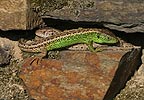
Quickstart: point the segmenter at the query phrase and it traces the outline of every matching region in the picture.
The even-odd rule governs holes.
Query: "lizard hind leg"
[[[43,58],[45,58],[47,54],[47,51],[43,49],[41,53],[40,53],[36,56],[30,61],[30,65],[37,64],[35,65],[40,65]]]
[[[36,65],[34,64],[39,65],[41,65],[42,59],[48,58],[53,59],[59,59],[60,58],[59,53],[59,51],[48,51],[48,53],[45,49],[45,51],[41,53],[35,57],[30,61],[30,65]]]
[[[57,50],[53,50],[55,51],[48,51],[47,56],[48,58],[53,59],[60,59],[60,52]]]

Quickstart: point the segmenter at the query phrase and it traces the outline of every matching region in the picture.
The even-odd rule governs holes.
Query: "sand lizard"
[[[112,46],[102,45],[95,43],[93,43],[93,46],[94,48],[98,47],[102,47],[103,49],[110,50],[108,49],[113,50],[129,50],[133,48],[137,48],[137,47],[130,43],[128,43],[122,39],[118,37],[117,37],[119,41],[119,46]],[[63,32],[57,29],[55,29],[51,27],[44,27],[40,29],[38,29],[35,33],[36,37],[35,40],[43,39],[44,38],[49,38],[50,36],[57,35],[61,35],[59,34]],[[88,48],[86,44],[78,44],[71,46],[66,49],[71,50],[81,50],[79,51],[84,50],[88,50]],[[34,40],[33,42],[35,42]]]
[[[38,29],[35,33],[36,37],[35,35],[35,38],[33,42],[35,42],[35,40],[43,39],[44,38],[48,38],[54,35],[61,35],[59,34],[63,32],[62,31],[57,29],[55,29],[51,27],[43,27],[45,28]],[[67,48],[68,50],[72,50],[76,51],[76,50],[80,51],[84,51],[88,50],[88,48],[86,44],[77,44],[73,45]],[[105,46],[107,45],[102,45],[95,43],[93,43],[93,47],[95,48],[98,47]]]
[[[78,28],[80,29],[76,29],[66,30],[62,32],[60,32],[60,34],[50,36],[47,38],[42,38],[44,39],[31,43],[33,44],[29,43],[29,44],[24,40],[25,41],[21,40],[19,42],[19,46],[21,50],[28,52],[43,52],[45,50],[50,51],[67,47],[71,46],[75,44],[82,44],[82,43],[87,45],[90,51],[94,52],[98,50],[96,50],[94,49],[92,44],[95,42],[99,44],[113,44],[118,42],[118,40],[113,34],[112,35],[110,31],[104,29],[90,28]]]

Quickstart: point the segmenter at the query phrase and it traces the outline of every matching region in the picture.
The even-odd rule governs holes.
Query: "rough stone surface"
[[[9,50],[10,50],[9,46],[8,48],[0,48],[0,66],[2,66],[6,64],[10,63],[11,55]]]
[[[39,17],[38,19],[38,15],[33,12],[32,11],[30,8],[30,4],[29,0],[1,0],[0,3],[0,29],[3,30],[15,30],[13,29],[22,30],[31,29],[35,27],[40,24],[41,24],[41,21]]]
[[[107,92],[106,96],[105,96],[104,100],[111,100],[114,98],[111,98],[116,96],[116,94],[112,94],[109,92],[115,92],[119,93],[119,90],[116,90],[120,87],[124,87],[125,85],[126,84],[122,82],[125,82],[132,77],[129,77],[132,76],[134,73],[138,68],[141,64],[141,49],[139,48],[135,48],[133,51],[129,52],[128,53],[124,55],[119,64],[119,68],[118,68],[114,78],[108,91]],[[119,81],[119,83],[116,83],[116,81]],[[122,100],[126,100],[128,99],[124,99]],[[117,77],[121,76],[120,77],[120,78]],[[130,76],[128,76],[129,74]]]
[[[144,78],[143,69],[144,65],[142,65],[138,71],[138,72],[135,73],[134,78],[133,76],[131,80],[127,82],[126,87],[119,93],[121,94],[118,94],[116,98],[113,100],[144,100]]]
[[[116,100],[144,100],[144,55],[143,55],[142,55],[141,59],[142,59],[142,64],[138,70],[135,74],[130,81],[127,82],[126,86],[115,99]],[[144,50],[143,49],[143,53],[141,53],[144,54]]]
[[[14,31],[7,33],[3,33],[0,31],[0,63],[0,100],[30,100],[30,96],[28,95],[27,91],[23,82],[19,77],[20,67],[19,63],[22,58],[21,52],[18,46],[18,42],[16,41],[18,37],[17,36],[19,35],[14,35],[15,32]],[[12,38],[7,38],[5,37],[10,37]],[[16,34],[19,33],[18,31]],[[9,34],[11,35],[6,35]]]
[[[20,48],[18,46],[18,42],[17,41],[13,41],[9,39],[0,37],[0,48],[4,48],[3,49],[1,53],[1,55],[2,56],[5,58],[1,61],[4,61],[6,63],[7,62],[8,63],[10,59],[9,57],[11,56],[15,57],[12,59],[18,60],[22,60],[23,58],[22,57]],[[5,53],[2,53],[3,51],[4,52],[5,50]],[[0,58],[0,60],[1,59],[3,58]]]
[[[19,68],[18,63],[17,61],[12,61],[15,59],[11,60],[9,65],[6,65],[1,67],[1,64],[0,67],[0,100],[30,100],[30,96],[29,96],[27,91],[22,80],[19,78],[18,74],[20,70],[20,66]]]
[[[122,1],[114,0],[90,0],[61,0],[49,1],[45,0],[41,1],[42,0],[37,0],[37,2],[34,1],[33,8],[35,8],[39,9],[39,13],[45,18],[50,18],[66,20],[70,20],[78,22],[78,21],[89,22],[94,22],[102,24],[106,27],[113,29],[130,33],[135,32],[144,32],[144,9],[143,11],[144,5],[144,0],[136,0],[138,1],[130,0],[120,0]]]
[[[119,68],[120,67],[122,67],[120,68],[122,72],[120,73],[116,73],[120,76],[117,76],[118,81],[112,81],[116,84],[118,84],[121,86],[116,89],[119,90],[123,87],[122,84],[124,84],[129,76],[130,76],[133,68],[133,71],[135,67],[131,66],[126,66],[131,72],[128,70],[123,69],[124,66],[119,66],[118,68],[118,65],[121,58],[127,51],[106,51],[97,53],[93,53],[85,51],[61,51],[60,56],[61,57],[59,60],[53,59],[47,59],[37,60],[39,59],[32,60],[35,58],[29,58],[25,59],[24,63],[22,66],[20,77],[22,78],[26,85],[32,97],[38,100],[48,99],[51,100],[57,100],[59,97],[59,100],[78,100],[76,99],[83,100],[102,100],[104,97],[108,89],[115,74]],[[118,80],[122,77],[119,74],[123,74],[125,77],[123,77],[122,80]],[[129,63],[134,62],[133,59],[129,59]],[[109,93],[115,94],[117,93],[113,91],[109,91]],[[131,52],[131,57],[135,56]],[[112,90],[116,88],[113,87],[110,87]]]
[[[0,21],[1,21],[0,25],[0,29],[3,30],[19,29],[21,30],[32,29],[39,25],[42,25],[43,23],[41,16],[44,18],[48,18],[66,20],[70,20],[76,22],[82,22],[89,23],[89,25],[95,25],[96,23],[104,26],[111,29],[122,31],[129,33],[136,32],[144,32],[144,9],[143,11],[144,5],[144,1],[142,0],[133,1],[123,0],[120,1],[116,0],[117,1],[109,0],[110,1],[102,0],[51,0],[2,0],[0,2]],[[49,25],[49,22],[46,23]]]

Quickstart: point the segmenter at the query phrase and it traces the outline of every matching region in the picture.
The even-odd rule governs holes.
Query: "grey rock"
[[[144,32],[144,24],[136,24],[138,25],[130,24],[125,24],[118,26],[120,25],[108,24],[104,24],[104,26],[109,28],[112,29],[120,31],[123,31],[127,33],[142,32],[140,33]]]
[[[115,75],[115,76],[112,81],[110,86],[103,100],[111,100],[119,93],[122,88],[124,88],[125,85],[127,81],[132,76],[136,70],[141,64],[141,48],[133,48],[133,50],[125,54],[121,59],[119,63],[119,67],[116,72]],[[129,100],[128,98],[124,99],[118,99],[121,100]],[[140,100],[142,99],[138,99],[136,100]],[[115,82],[120,82],[118,83]],[[120,75],[120,79],[119,77]],[[133,99],[129,99],[131,100]],[[135,100],[134,98],[133,100]],[[127,76],[128,75],[130,76]]]
[[[142,62],[144,65],[144,48],[142,51],[142,55],[141,60],[142,58]]]
[[[0,3],[0,21],[1,21],[0,25],[0,29],[3,30],[9,30],[16,29],[23,30],[32,29],[38,26],[44,25],[43,20],[40,18],[49,18],[65,20],[70,20],[76,22],[91,22],[99,24],[99,23],[105,27],[116,30],[123,31],[128,33],[139,32],[144,32],[144,0],[92,0],[29,0],[22,0],[18,1],[14,0],[1,0]]]
[[[141,65],[140,68],[131,79],[131,80],[128,81],[125,88],[122,90],[121,90],[120,94],[118,94],[114,100],[144,100],[144,77],[143,79],[144,75],[143,71],[144,71],[142,67],[144,67],[144,65]]]
[[[39,5],[41,8],[40,12],[44,19],[45,18],[50,18],[66,20],[70,20],[78,22],[80,21],[89,22],[94,22],[103,24],[105,27],[116,30],[123,31],[128,33],[139,32],[144,32],[144,0],[120,0],[122,1],[116,0],[74,0],[55,0],[55,2],[51,1],[44,1]],[[32,7],[36,8],[35,6]]]
[[[11,57],[10,50],[9,52],[10,48],[8,47],[4,47],[6,48],[0,48],[0,66],[2,66],[10,63]]]

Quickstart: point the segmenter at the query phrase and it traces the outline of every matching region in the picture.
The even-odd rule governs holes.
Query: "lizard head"
[[[106,43],[111,44],[119,42],[118,41],[117,37],[113,37],[109,35],[105,34],[99,34],[96,36],[97,38],[96,42],[101,43],[103,43],[106,44],[104,43],[108,44]]]
[[[98,29],[93,39],[94,42],[105,44],[114,44],[119,42],[119,41],[115,35],[111,32],[109,30],[103,29]]]

